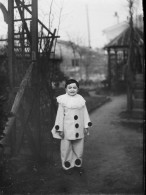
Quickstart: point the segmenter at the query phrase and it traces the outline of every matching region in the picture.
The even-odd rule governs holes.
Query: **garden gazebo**
[[[110,89],[117,88],[121,87],[121,83],[123,87],[123,83],[125,86],[125,71],[127,63],[128,55],[128,51],[130,43],[130,26],[128,26],[124,31],[108,43],[104,48],[107,51],[108,55],[108,76],[107,81],[108,79],[108,85]],[[143,73],[144,57],[143,51],[144,49],[143,33],[139,28],[135,27],[133,28],[134,40],[134,41],[138,48],[134,52],[136,56],[136,60],[134,69],[134,73],[137,74],[138,73],[139,74]]]

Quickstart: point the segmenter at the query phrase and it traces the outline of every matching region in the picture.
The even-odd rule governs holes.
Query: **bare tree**
[[[137,2],[136,0],[126,0],[128,1],[129,11],[129,17],[130,35],[130,40],[128,53],[127,68],[126,72],[127,78],[127,111],[131,111],[133,106],[132,103],[133,102],[132,99],[134,86],[134,82],[136,70],[136,62],[139,61],[140,63],[140,49],[139,44],[135,39],[135,34],[133,22],[134,10],[134,3],[138,3]]]
[[[78,53],[80,60],[79,66],[80,64],[80,77],[82,80],[83,71],[85,74],[86,80],[89,80],[89,67],[91,63],[91,53],[90,48],[83,46],[82,47],[83,43],[82,38],[80,37],[76,37],[75,39],[71,38],[71,37],[68,33],[70,47],[72,48],[74,59],[75,60],[77,56]]]

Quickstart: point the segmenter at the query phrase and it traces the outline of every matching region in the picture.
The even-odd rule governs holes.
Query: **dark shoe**
[[[72,169],[68,169],[68,170],[63,169],[63,172],[67,175],[71,175],[72,173]]]
[[[84,169],[81,167],[75,167],[75,168],[79,173],[81,176],[84,172]]]

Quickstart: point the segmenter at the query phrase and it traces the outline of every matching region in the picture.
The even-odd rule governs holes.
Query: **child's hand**
[[[88,128],[84,128],[84,131],[85,135],[89,135],[89,131]]]
[[[63,131],[59,131],[59,134],[62,139],[64,138],[64,132]]]

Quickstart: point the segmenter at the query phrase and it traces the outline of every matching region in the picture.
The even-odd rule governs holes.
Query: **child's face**
[[[66,90],[67,94],[71,96],[73,96],[77,94],[78,90],[78,88],[75,83],[70,83],[72,84],[67,85]]]

